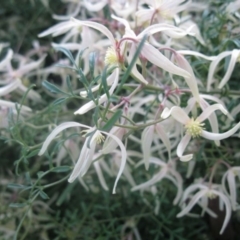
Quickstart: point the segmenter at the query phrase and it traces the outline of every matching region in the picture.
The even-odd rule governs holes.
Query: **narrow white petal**
[[[149,160],[151,153],[151,146],[153,141],[154,127],[153,125],[144,129],[143,133],[142,131],[141,141],[141,145],[143,153],[144,163],[145,163],[145,167],[148,171],[149,165]]]
[[[230,193],[230,199],[232,206],[233,211],[237,210],[236,209],[236,201],[237,197],[236,190],[236,186],[235,177],[233,172],[231,168],[229,171],[228,169],[228,173],[227,177]]]
[[[75,115],[80,114],[80,115],[84,114],[92,109],[96,107],[96,105],[94,101],[91,101],[85,104],[80,108],[76,111],[74,113]],[[98,103],[99,105],[105,102],[106,100],[107,102],[107,96],[108,95],[104,94],[98,99]]]
[[[112,152],[116,149],[118,145],[117,142],[110,137],[108,136],[104,143],[102,151],[103,154],[107,154]],[[119,140],[122,140],[122,138],[126,131],[125,130],[125,129],[118,127],[114,126],[116,127],[113,127],[109,133],[114,135],[115,136],[119,138]]]
[[[157,49],[151,45],[147,43],[145,43],[142,49],[141,53],[148,61],[157,66],[170,73],[177,75],[182,76],[186,78],[190,78],[191,76],[188,72],[181,68],[175,65]]]
[[[8,63],[10,63],[11,58],[12,60],[13,55],[13,51],[10,49],[9,49],[5,57],[0,63],[0,70],[4,70],[3,69]]]
[[[166,167],[162,169],[161,170],[161,171],[153,176],[153,178],[143,183],[132,188],[131,191],[134,191],[147,188],[160,181],[164,178],[167,173],[167,169]]]
[[[204,190],[201,190],[193,196],[191,200],[185,208],[178,214],[177,213],[177,217],[182,217],[182,216],[187,214],[199,200],[202,197],[206,194],[208,190],[206,189],[202,189]]]
[[[207,79],[207,91],[210,91],[211,85],[213,81],[213,77],[217,67],[218,63],[225,57],[229,55],[231,55],[232,51],[228,51],[224,52],[218,55],[216,59],[210,64],[209,71]]]
[[[51,34],[55,33],[59,31],[63,31],[61,32],[64,33],[71,29],[71,28],[75,26],[75,24],[73,22],[69,21],[65,21],[60,23],[59,23],[48,29],[44,31],[38,35],[39,38],[44,37]]]
[[[100,131],[108,136],[112,137],[118,144],[120,148],[121,152],[121,163],[119,171],[117,175],[117,177],[114,184],[113,190],[113,194],[117,193],[116,192],[116,187],[119,180],[124,170],[125,164],[126,164],[127,154],[126,149],[122,142],[119,138],[115,136],[110,133],[109,133],[102,131]]]
[[[72,127],[82,127],[89,128],[88,126],[75,122],[66,122],[62,124],[61,124],[55,128],[52,132],[47,138],[44,142],[42,147],[41,150],[40,150],[38,155],[40,155],[44,154],[44,153],[52,140],[56,137],[59,133],[67,128]]]
[[[232,53],[228,68],[227,67],[227,71],[220,83],[218,87],[219,88],[221,89],[227,82],[231,76],[232,73],[238,58],[240,54],[240,51],[235,49],[235,50],[232,51]]]
[[[228,111],[220,104],[215,104],[211,105],[205,109],[203,111],[199,117],[198,116],[196,120],[199,120],[197,121],[202,122],[206,120],[214,111],[218,110],[222,111],[226,116],[228,113]]]
[[[39,68],[39,67],[43,62],[45,59],[47,55],[48,54],[44,54],[39,60],[32,62],[20,67],[17,71],[21,76],[25,74],[27,74],[31,71],[35,69]]]
[[[190,178],[192,176],[194,168],[196,164],[196,160],[193,160],[188,163],[188,167],[187,171],[186,178]]]
[[[182,139],[178,145],[177,150],[177,155],[180,159],[181,161],[186,162],[191,160],[193,156],[193,154],[183,155],[184,152],[191,138],[192,137],[188,134],[186,134]]]
[[[139,39],[143,38],[144,35],[152,35],[159,32],[163,32],[167,35],[172,38],[181,38],[187,35],[188,33],[188,32],[182,29],[169,24],[161,23],[157,24],[155,24],[148,27],[143,30],[137,37]]]
[[[220,199],[224,202],[225,206],[226,215],[224,221],[223,225],[221,229],[220,234],[222,234],[227,226],[228,223],[231,217],[231,205],[228,199],[224,194],[220,192],[215,190],[211,190],[212,193],[217,195],[219,196],[219,200]]]
[[[105,35],[111,42],[112,45],[115,46],[115,40],[111,32],[103,25],[95,22],[87,21],[81,21],[74,18],[71,18],[71,22],[72,21],[80,26],[87,26],[95,29],[99,31]]]
[[[65,48],[69,50],[75,51],[73,50],[79,50],[82,46],[81,44],[77,43],[60,43],[60,44],[52,42],[54,43],[51,44],[53,48],[61,48],[59,47]]]
[[[22,82],[18,79],[15,80],[17,81],[14,81],[11,83],[3,87],[0,87],[0,96],[2,96],[6,95],[11,92],[18,88],[18,87],[21,83]]]
[[[174,181],[170,179],[176,186],[177,188],[177,194],[173,202],[174,205],[176,205],[180,200],[183,194],[183,180],[180,174],[175,170],[170,168],[169,170],[171,174],[175,177]]]
[[[164,129],[160,124],[161,123],[155,125],[155,129],[159,137],[160,138],[167,149],[168,151],[168,156],[170,160],[171,156],[171,144],[168,136]]]
[[[218,121],[216,115],[214,111],[208,118],[209,122],[211,126],[212,132],[217,133],[219,133]],[[203,111],[210,106],[202,97],[200,100],[200,106]],[[220,141],[215,141],[216,146],[220,146]]]
[[[99,164],[99,159],[97,162],[96,160],[93,164],[94,167],[98,176],[98,178],[100,182],[100,183],[104,190],[108,191],[109,190],[106,182],[102,172],[101,168]]]
[[[172,107],[170,110],[167,108],[165,108],[161,115],[161,118],[165,119],[169,117],[171,114],[173,118],[181,123],[185,125],[187,123],[191,120],[190,119],[186,113],[183,109],[177,106]]]
[[[83,177],[79,174],[81,173],[84,161],[87,161],[88,159],[90,149],[87,146],[89,138],[88,136],[85,141],[83,146],[82,147],[81,152],[78,159],[70,176],[68,179],[69,184],[70,183],[74,181],[77,177]]]
[[[87,155],[84,159],[84,163],[83,161],[82,167],[79,174],[80,174],[81,178],[82,177],[86,174],[92,163],[93,158],[95,153],[96,143],[96,141],[92,141],[93,139],[93,138],[92,136],[90,143],[90,147]]]
[[[183,55],[189,55],[203,58],[204,59],[211,61],[215,60],[217,57],[215,56],[207,56],[198,52],[193,51],[189,50],[178,50],[177,52]]]
[[[8,101],[2,100],[0,98],[0,106],[4,106],[6,107],[15,109],[17,104],[18,107],[20,107],[20,104]],[[31,108],[30,108],[26,106],[22,105],[21,108],[22,111],[30,112],[32,111]]]
[[[196,100],[198,103],[200,100],[199,92],[198,88],[197,81],[196,79],[193,71],[192,68],[186,59],[180,54],[175,54],[175,59],[177,62],[179,67],[180,67],[185,70],[190,74],[190,78],[186,77],[184,78],[187,84]]]
[[[190,185],[187,189],[186,188],[183,194],[182,201],[181,199],[181,204],[188,199],[190,195],[198,189],[208,189],[208,187],[202,184],[198,183]]]
[[[203,130],[201,136],[207,139],[212,140],[222,140],[227,138],[233,135],[240,127],[240,122],[236,125],[230,130],[224,133],[211,133]]]

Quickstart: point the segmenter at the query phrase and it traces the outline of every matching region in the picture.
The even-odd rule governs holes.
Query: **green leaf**
[[[45,80],[42,82],[42,84],[47,90],[48,90],[53,93],[61,93],[67,95],[69,95],[54,85]]]
[[[27,188],[26,187],[26,186],[19,184],[11,183],[7,185],[8,188],[21,189]]]
[[[95,62],[95,58],[96,56],[94,52],[93,52],[89,54],[89,65],[90,73],[92,77],[94,76]]]
[[[67,98],[58,98],[60,99],[56,99],[52,104],[53,105],[58,105],[64,102],[64,100],[65,102]]]
[[[40,189],[39,193],[41,197],[41,198],[47,200],[45,199],[49,199],[49,197],[46,193],[41,190]]]
[[[105,131],[109,131],[114,125],[117,121],[122,115],[122,110],[117,110],[114,114],[107,122],[103,127],[102,130]]]
[[[40,150],[41,149],[37,149],[32,151],[26,156],[26,158],[30,158],[37,155]]]
[[[95,125],[98,126],[99,112],[99,106],[96,106],[94,112],[93,116],[93,120]]]
[[[75,71],[76,69],[73,67],[61,64],[56,64],[53,66],[63,68],[67,68]]]
[[[56,167],[51,170],[53,172],[66,172],[71,170],[71,167],[67,166],[58,166],[60,167]]]
[[[83,73],[82,69],[78,69],[78,73],[80,76],[79,81],[84,84],[85,88],[86,87],[89,85],[87,80],[84,74]]]
[[[71,83],[70,76],[67,76],[67,83],[68,89],[72,95],[74,95],[73,92]]]
[[[102,75],[102,84],[104,91],[104,93],[106,93],[108,100],[110,98],[109,89],[107,83],[107,70],[106,66],[103,70]]]
[[[46,172],[40,171],[37,173],[38,178],[40,179],[45,173]]]
[[[78,68],[76,64],[72,54],[68,49],[61,47],[55,47],[55,50],[58,51],[62,52],[65,56],[66,55],[73,65],[77,68]]]
[[[26,206],[28,204],[26,203],[12,203],[8,206],[14,208],[21,208]]]
[[[121,83],[118,88],[115,92],[115,94],[116,94],[121,90],[123,85],[129,76],[133,67],[133,66],[137,60],[138,57],[145,42],[148,36],[146,35],[145,34],[138,46],[132,60],[129,65],[127,69],[120,82],[121,82]]]

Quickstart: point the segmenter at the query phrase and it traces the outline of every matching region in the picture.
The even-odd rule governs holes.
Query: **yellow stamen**
[[[105,139],[105,135],[104,137],[99,131],[95,139],[96,143],[98,144],[102,143]]]
[[[187,133],[190,134],[193,138],[197,137],[201,135],[203,129],[204,123],[200,123],[198,120],[194,120],[193,117],[185,126]]]
[[[117,54],[114,48],[113,47],[109,47],[107,50],[105,57],[105,64],[108,65],[117,65],[119,61]]]

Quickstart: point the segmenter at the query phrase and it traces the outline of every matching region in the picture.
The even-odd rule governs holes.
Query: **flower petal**
[[[149,160],[151,153],[151,151],[150,151],[153,140],[154,130],[154,125],[152,125],[144,129],[143,133],[142,131],[141,141],[141,145],[143,153],[144,163],[145,163],[145,167],[148,171],[149,165]]]
[[[85,26],[93,28],[99,31],[105,35],[111,42],[113,46],[115,46],[115,42],[116,42],[111,32],[103,25],[95,22],[87,21],[81,21],[77,19],[73,18],[71,18],[71,21],[80,26]]]
[[[181,123],[185,125],[187,123],[191,120],[190,119],[186,113],[183,109],[177,106],[172,107],[170,110],[167,108],[165,108],[161,115],[161,118],[165,119],[169,117],[170,115],[176,120]]]
[[[121,140],[117,137],[110,133],[109,133],[102,131],[100,131],[108,136],[112,137],[118,144],[120,148],[121,152],[121,163],[119,171],[117,175],[117,177],[114,184],[113,190],[113,194],[117,193],[116,192],[116,187],[119,180],[124,170],[125,164],[126,164],[127,154],[126,149]]]
[[[220,234],[222,234],[227,226],[228,222],[230,221],[231,215],[231,205],[228,199],[224,194],[220,192],[215,190],[211,190],[212,193],[219,196],[219,200],[220,198],[224,203],[225,205],[225,209],[226,213],[223,225],[220,231]]]
[[[147,43],[145,43],[142,49],[141,53],[148,61],[157,66],[170,73],[177,75],[182,76],[186,78],[190,78],[191,76],[188,72],[181,68],[175,65],[157,49],[151,45]]]
[[[38,35],[39,38],[44,37],[48,35],[53,34],[56,36],[64,33],[68,31],[76,25],[71,21],[65,21],[60,23],[59,23],[48,29],[44,31]],[[59,34],[55,34],[58,32],[59,32]]]
[[[210,64],[207,80],[207,91],[210,91],[210,88],[213,81],[213,76],[217,66],[220,61],[225,57],[229,55],[231,55],[232,51],[225,51],[218,55],[216,59]]]
[[[106,182],[103,175],[101,168],[99,164],[99,159],[97,162],[96,160],[93,164],[94,167],[98,176],[98,178],[100,182],[100,183],[104,190],[108,191],[109,190]]]
[[[230,130],[224,133],[211,133],[204,130],[202,132],[201,136],[207,139],[212,140],[222,140],[227,138],[233,135],[240,127],[240,122],[236,125]]]
[[[11,83],[3,87],[0,87],[0,96],[3,96],[13,91],[18,88],[19,85],[21,85],[21,81],[18,79],[15,80],[17,81],[14,81]]]
[[[171,144],[168,136],[164,129],[161,125],[160,123],[159,123],[155,125],[155,129],[159,137],[162,141],[166,148],[167,148],[169,160],[171,157]]]
[[[62,124],[61,124],[54,129],[44,142],[42,147],[38,154],[39,156],[42,155],[43,155],[51,141],[56,137],[59,133],[67,128],[72,127],[82,127],[89,128],[91,127],[75,122],[66,122]]]
[[[178,145],[177,150],[177,155],[180,159],[181,161],[186,162],[191,160],[193,156],[193,154],[183,155],[183,153],[185,150],[185,149],[187,146],[191,138],[192,137],[188,134],[186,134],[182,139]]]
[[[204,190],[201,190],[194,195],[191,200],[185,208],[179,213],[177,215],[178,218],[184,216],[182,215],[186,215],[193,207],[199,200],[199,199],[205,195],[208,191],[207,189],[202,189]]]
[[[218,87],[220,89],[224,86],[229,79],[232,73],[238,58],[240,53],[240,51],[236,49],[235,48],[232,52],[231,58],[228,66],[227,71],[220,83]]]
[[[201,114],[202,115],[198,116],[196,120],[200,122],[202,122],[208,118],[214,111],[219,110],[221,110],[226,116],[228,113],[228,111],[220,104],[215,104],[211,105],[205,109],[204,110]]]
[[[139,185],[135,186],[130,190],[133,191],[134,191],[147,188],[160,181],[164,178],[167,173],[168,169],[165,167],[163,168],[162,168],[160,172],[156,174],[149,180]]]

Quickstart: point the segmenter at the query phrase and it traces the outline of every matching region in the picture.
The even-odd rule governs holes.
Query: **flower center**
[[[113,47],[109,47],[107,50],[105,57],[105,64],[108,65],[117,65],[119,61],[117,54],[114,48]]]
[[[101,144],[105,139],[105,136],[103,135],[98,131],[96,132],[96,136],[94,140],[95,140],[97,144]]]
[[[237,62],[239,62],[240,64],[240,52],[237,58]]]
[[[215,199],[217,196],[217,195],[210,191],[206,193],[206,196],[211,199]]]
[[[190,134],[193,138],[197,137],[201,135],[203,129],[204,123],[200,123],[198,120],[194,120],[193,117],[185,126],[187,133]]]

